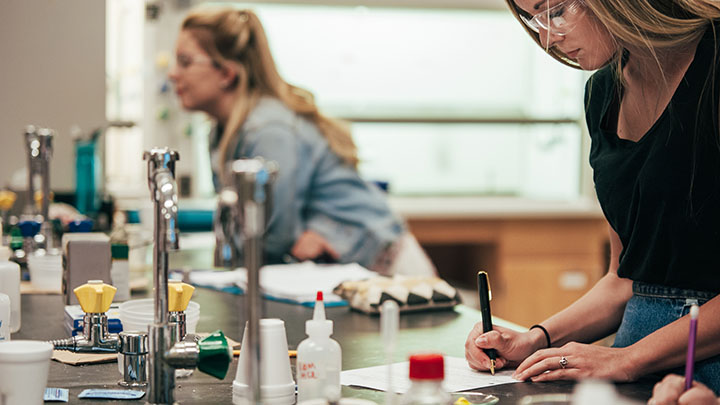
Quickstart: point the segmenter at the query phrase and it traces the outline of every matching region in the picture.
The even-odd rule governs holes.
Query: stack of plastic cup
[[[127,301],[119,305],[119,315],[124,331],[148,331],[148,326],[154,322],[154,300],[151,298],[147,299],[142,299]],[[186,311],[186,327],[187,333],[195,334],[200,315],[200,305],[194,301],[190,301]]]
[[[261,363],[261,402],[266,405],[290,405],[295,404],[295,381],[293,380],[289,357],[286,333],[283,320],[277,319],[260,319]],[[233,405],[248,405],[249,401],[248,377],[246,371],[246,365],[248,360],[247,339],[247,323],[245,326],[236,376],[233,385]]]
[[[148,332],[148,326],[154,322],[154,298],[127,301],[119,305],[120,319],[123,327],[123,331],[144,332]],[[195,334],[200,315],[200,305],[196,302],[190,301],[186,310],[186,331],[190,334]],[[186,377],[192,374],[193,370],[179,369],[175,371],[177,377]],[[123,373],[123,356],[118,356],[118,368],[121,374]]]
[[[0,398],[4,405],[37,405],[42,404],[48,376],[53,346],[47,342],[23,340],[0,342]]]
[[[47,253],[41,249],[27,256],[28,266],[30,276],[30,280],[33,287],[39,290],[60,291],[62,288],[63,266],[62,261],[62,255],[59,254]]]

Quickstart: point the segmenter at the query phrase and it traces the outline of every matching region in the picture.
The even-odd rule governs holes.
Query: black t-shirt
[[[637,142],[619,138],[614,129],[618,108],[620,87],[615,66],[608,66],[595,73],[587,83],[585,97],[586,117],[592,142],[590,157],[597,195],[605,215],[622,242],[618,273],[620,277],[661,285],[720,293],[720,133],[718,129],[718,98],[720,86],[720,69],[715,54],[720,48],[720,31],[716,22],[715,31],[708,29],[699,44],[694,59],[664,112],[647,133]]]

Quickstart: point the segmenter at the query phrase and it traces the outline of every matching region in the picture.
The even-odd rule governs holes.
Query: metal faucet
[[[222,332],[218,331],[199,342],[191,341],[178,342],[183,332],[183,326],[170,319],[168,308],[168,252],[179,249],[177,222],[177,188],[174,177],[175,163],[179,158],[178,152],[167,148],[155,148],[144,153],[144,158],[148,163],[148,181],[151,197],[154,204],[154,228],[153,271],[155,313],[153,324],[149,326],[148,343],[148,364],[149,368],[147,401],[152,404],[174,404],[175,368],[191,369],[197,367],[202,371],[221,379],[224,378],[232,358],[232,353]]]
[[[175,163],[179,159],[179,155],[176,151],[165,148],[155,148],[144,153],[144,158],[148,163],[148,180],[151,197],[154,204],[154,247],[153,251],[154,315],[154,322],[149,328],[149,371],[148,402],[170,404],[174,403],[173,394],[175,383],[175,370],[164,362],[164,354],[175,342],[169,325],[168,302],[168,252],[179,248],[177,229],[177,187],[174,179]]]
[[[118,384],[125,386],[137,387],[146,385],[146,371],[145,366],[146,352],[142,352],[147,345],[147,332],[122,332],[118,334],[109,334],[108,329],[108,321],[106,313],[109,309],[116,291],[115,287],[104,283],[100,280],[90,280],[87,284],[77,287],[74,291],[85,314],[83,318],[83,334],[64,339],[50,341],[55,350],[62,350],[80,353],[117,353],[124,358],[124,369],[123,378]]]
[[[243,401],[250,404],[262,404],[261,392],[260,343],[261,297],[259,289],[259,271],[263,261],[263,240],[272,206],[272,185],[277,177],[278,167],[275,162],[266,162],[261,158],[237,160],[231,163],[232,184],[220,193],[215,228],[218,244],[216,248],[216,258],[221,258],[224,265],[234,268],[244,264],[248,274],[246,312],[248,321],[247,332],[247,347],[242,350],[248,350],[248,363],[244,365],[248,379],[248,391]]]
[[[55,350],[63,350],[80,353],[101,353],[120,352],[121,347],[118,335],[109,333],[106,312],[109,308],[116,289],[100,280],[91,280],[86,284],[76,288],[75,292],[85,313],[83,320],[83,334],[73,336],[69,338],[51,341]]]
[[[26,127],[24,134],[28,155],[28,191],[26,209],[26,214],[34,216],[38,214],[42,216],[41,234],[43,235],[45,242],[45,248],[48,250],[54,248],[53,244],[52,225],[49,220],[50,184],[50,161],[52,157],[53,149],[52,143],[54,135],[54,131],[47,128],[36,128],[33,124]],[[41,206],[39,214],[36,207],[35,198],[36,191],[35,184],[37,176],[40,178],[41,196]]]

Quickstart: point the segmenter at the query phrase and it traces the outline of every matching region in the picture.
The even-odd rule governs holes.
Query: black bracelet
[[[551,346],[551,340],[550,336],[548,332],[542,325],[536,324],[532,326],[531,325],[530,330],[537,328],[541,330],[544,334],[547,342],[547,347],[550,348]]]

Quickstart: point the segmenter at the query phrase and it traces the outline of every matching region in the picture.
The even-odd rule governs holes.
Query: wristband
[[[550,336],[548,332],[542,325],[536,324],[532,326],[531,325],[530,330],[537,328],[541,330],[544,334],[546,339],[547,344],[547,348],[550,348],[551,346],[551,340]]]

